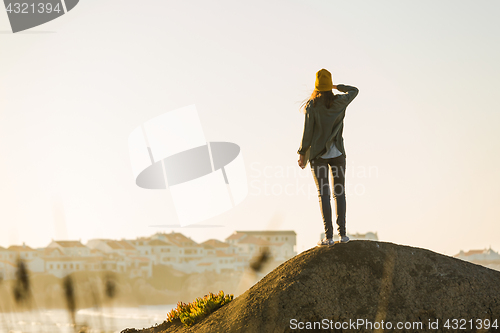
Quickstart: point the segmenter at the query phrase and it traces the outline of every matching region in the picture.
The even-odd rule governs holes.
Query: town
[[[276,265],[289,259],[296,255],[296,233],[292,231],[236,231],[223,241],[211,239],[199,244],[181,233],[174,232],[168,233],[157,233],[149,237],[142,237],[131,240],[91,239],[85,245],[80,241],[58,241],[54,240],[45,248],[33,249],[25,244],[11,246],[6,249],[0,246],[0,279],[9,280],[15,278],[19,258],[24,262],[28,271],[32,274],[43,273],[53,275],[60,278],[78,271],[110,271],[131,277],[151,278],[154,265],[165,265],[187,274],[211,272],[218,273],[237,271],[243,271],[253,259],[265,252]]]
[[[251,262],[264,253],[268,253],[274,267],[296,255],[296,232],[291,230],[275,230],[273,231],[236,231],[223,241],[212,239],[199,243],[179,232],[157,233],[149,237],[142,237],[127,240],[91,239],[85,245],[80,241],[53,241],[45,248],[34,249],[24,244],[11,246],[6,249],[0,246],[0,280],[15,279],[19,258],[23,261],[31,274],[49,274],[61,278],[78,271],[111,271],[133,278],[151,278],[154,265],[164,265],[186,274],[212,272],[216,273],[233,272],[242,272]],[[462,251],[454,257],[500,271],[500,255],[491,249]],[[363,234],[349,234],[350,240],[365,240],[378,241],[377,233],[370,232]]]

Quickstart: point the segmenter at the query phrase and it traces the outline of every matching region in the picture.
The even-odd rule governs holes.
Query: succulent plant
[[[192,302],[187,304],[182,302],[178,303],[176,308],[170,311],[167,315],[167,322],[172,322],[178,318],[185,326],[191,326],[200,321],[208,315],[229,302],[233,300],[234,296],[233,294],[224,295],[222,290],[217,294],[210,293],[202,298],[197,298]]]

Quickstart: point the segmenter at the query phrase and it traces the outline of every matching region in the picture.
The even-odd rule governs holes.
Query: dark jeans
[[[333,195],[336,205],[336,221],[338,228],[338,232],[340,236],[346,236],[346,230],[345,226],[346,222],[346,209],[345,186],[345,178],[346,160],[344,154],[334,158],[325,159],[318,157],[310,161],[313,177],[317,186],[319,199],[324,225],[326,238],[333,238],[332,213],[330,198],[329,172],[331,172],[333,180]]]

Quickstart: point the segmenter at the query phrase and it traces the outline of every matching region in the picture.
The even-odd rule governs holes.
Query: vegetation
[[[234,296],[231,294],[224,295],[222,290],[217,294],[210,293],[202,298],[197,298],[192,302],[187,304],[182,302],[178,303],[176,308],[167,314],[167,322],[172,322],[178,318],[185,326],[191,326],[204,318],[211,313],[233,300]]]

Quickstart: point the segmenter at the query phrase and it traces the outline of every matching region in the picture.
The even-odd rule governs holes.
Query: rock
[[[297,332],[302,327],[322,327],[329,331],[374,332],[383,321],[385,330],[391,325],[393,331],[410,332],[440,332],[459,331],[453,328],[456,322],[461,332],[477,332],[471,326],[479,325],[479,320],[488,319],[500,327],[500,272],[424,249],[383,242],[367,241],[352,241],[348,243],[325,247],[315,247],[298,255],[279,266],[243,294],[190,328],[185,328],[179,325],[163,326],[165,332]],[[491,327],[480,332],[496,332],[500,330]],[[397,329],[398,322],[408,326]],[[448,327],[444,326],[449,318]],[[429,327],[432,322],[436,327]]]

